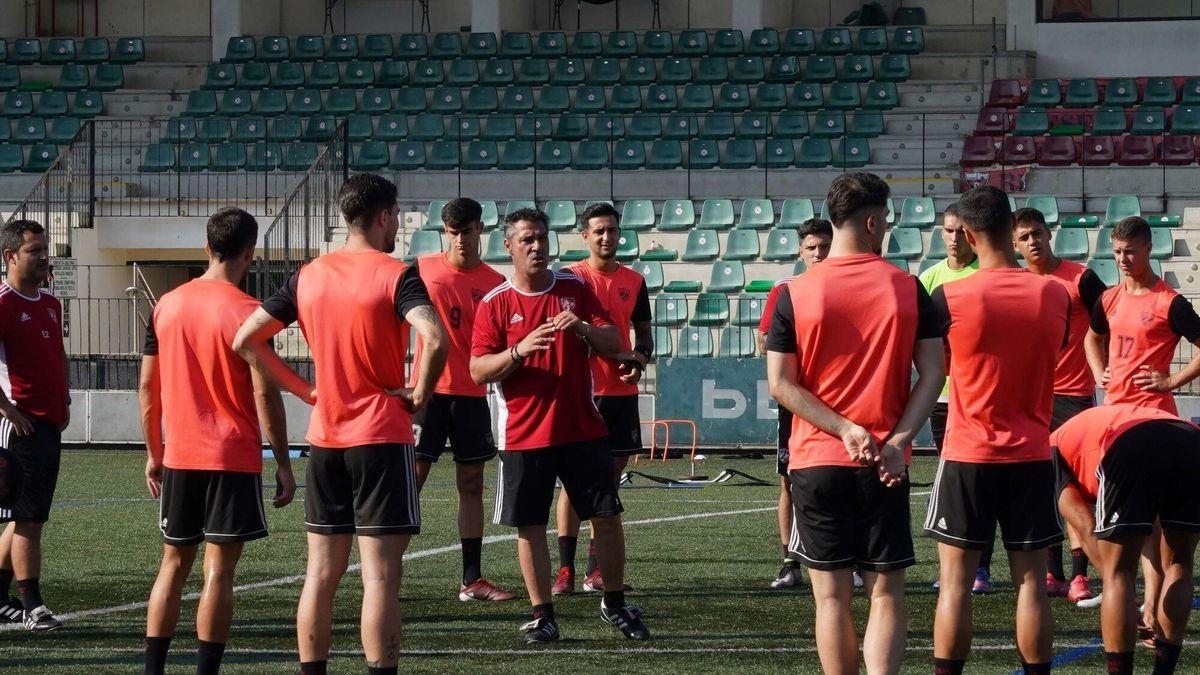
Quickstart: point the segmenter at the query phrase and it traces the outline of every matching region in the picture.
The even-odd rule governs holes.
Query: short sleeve
[[[1169,323],[1172,331],[1190,342],[1194,342],[1200,338],[1200,319],[1191,303],[1183,295],[1177,295],[1172,301],[1168,313]]]
[[[602,306],[598,298],[589,286],[585,283],[580,282],[581,290],[579,296],[580,304],[578,316],[589,323],[595,326],[606,326],[613,325],[612,320]]]
[[[779,293],[785,284],[776,284],[768,294],[764,304],[763,312],[758,327],[758,332],[764,335],[769,333],[770,328],[775,305],[776,305]]]
[[[1098,300],[1091,309],[1090,316],[1090,326],[1092,331],[1099,335],[1107,335],[1110,329],[1103,302]]]
[[[647,323],[652,321],[652,316],[648,290],[644,278],[640,284],[638,295],[633,311],[631,319],[633,324]]]
[[[296,271],[288,280],[275,294],[262,303],[262,307],[268,314],[285,325],[289,325],[295,322],[298,317],[297,286],[300,272]]]
[[[1099,302],[1100,298],[1107,289],[1107,287],[1095,272],[1090,269],[1086,269],[1080,276],[1078,284],[1078,289],[1081,301],[1090,314]]]
[[[930,295],[929,293],[930,300],[934,313],[933,319],[935,323],[937,334],[942,337],[947,337],[951,326],[952,319],[945,294],[944,285],[936,287]]]
[[[939,317],[938,311],[925,287],[919,279],[915,279],[917,294],[918,323],[916,335],[916,340],[942,338],[946,335]]]
[[[479,303],[473,323],[471,350],[471,356],[483,356],[498,353],[508,347],[507,338],[497,320],[498,314],[495,302],[484,301]]]
[[[785,285],[780,287],[772,313],[765,343],[765,350],[793,354],[797,352],[798,345],[796,336],[794,314],[789,288]]]
[[[148,356],[157,356],[159,352],[159,347],[153,317],[152,315],[150,321],[147,322],[144,341],[143,351],[143,355]]]
[[[397,283],[395,294],[395,305],[397,313],[402,319],[413,309],[423,305],[433,305],[429,294],[416,266],[410,266],[404,272]]]

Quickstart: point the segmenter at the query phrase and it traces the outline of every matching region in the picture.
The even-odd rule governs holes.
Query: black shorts
[[[433,463],[438,461],[449,443],[455,462],[462,464],[474,464],[483,463],[495,456],[497,451],[492,430],[490,409],[485,397],[466,396],[435,393],[425,407],[412,416],[416,442],[415,453],[417,458]]]
[[[267,527],[263,505],[263,492],[261,475],[257,473],[166,468],[163,473],[162,490],[160,497],[159,524],[164,543],[175,546],[192,546],[204,541],[215,543],[243,542],[267,537]]]
[[[781,476],[788,477],[789,449],[789,444],[792,426],[793,414],[784,407],[780,406],[778,410],[777,463],[777,473]]]
[[[939,464],[924,525],[925,533],[937,541],[960,548],[983,551],[994,538],[997,522],[1000,527],[1002,541],[1008,550],[1033,551],[1061,542],[1063,538],[1063,529],[1057,505],[1055,466],[1052,460],[1011,463],[969,463],[942,459]]]
[[[643,452],[638,395],[621,396],[595,396],[594,401],[607,427],[610,453],[617,456],[631,456]]]
[[[1107,538],[1118,534],[1131,532],[1149,534],[1156,519],[1160,520],[1163,529],[1200,532],[1200,494],[1194,478],[1200,474],[1200,430],[1182,422],[1156,420],[1139,424],[1122,433],[1110,446],[1097,471],[1099,490],[1096,506],[1096,534],[1098,538]]]
[[[884,486],[874,468],[824,466],[789,471],[794,517],[794,528],[790,548],[808,568],[820,570],[833,570],[849,568],[880,572],[902,569],[916,564],[911,529],[908,481],[891,488]]]
[[[937,453],[941,454],[943,446],[948,416],[948,402],[937,402],[932,411],[929,419],[931,431]]]
[[[415,476],[415,455],[413,446],[404,444],[378,444],[332,450],[311,446],[306,472],[307,492],[305,499],[305,514],[307,531],[320,534],[337,534],[356,533],[360,535],[417,534],[420,530],[420,514]]]
[[[1054,431],[1078,414],[1095,406],[1094,396],[1074,396],[1054,395],[1050,431]]]
[[[0,522],[24,522],[45,523],[48,519],[59,474],[61,456],[61,430],[51,423],[31,418],[34,431],[28,435],[18,435],[10,422],[0,417],[0,446],[9,449],[21,463],[24,473],[21,494],[11,508],[0,508]]]
[[[497,486],[494,523],[517,527],[548,524],[556,480],[560,480],[580,520],[588,520],[595,516],[614,516],[623,512],[612,470],[612,455],[604,438],[527,451],[502,451]]]

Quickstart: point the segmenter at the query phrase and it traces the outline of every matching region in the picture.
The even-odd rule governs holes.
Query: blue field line
[[[1095,638],[1088,644],[1074,647],[1062,653],[1055,656],[1052,661],[1052,668],[1059,668],[1100,652],[1103,650],[1103,641],[1099,638]],[[1013,671],[1013,675],[1023,675],[1024,669],[1018,669]]]

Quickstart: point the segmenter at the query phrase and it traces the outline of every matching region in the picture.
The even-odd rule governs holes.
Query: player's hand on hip
[[[292,502],[295,495],[296,485],[291,465],[278,467],[275,474],[276,484],[275,494],[272,503],[275,508],[281,508]]]
[[[153,457],[148,457],[145,468],[145,474],[146,484],[152,497],[156,499],[160,498],[163,475],[163,464],[161,460],[157,460]]]
[[[402,404],[407,411],[411,413],[415,413],[425,406],[426,401],[424,397],[417,395],[415,388],[407,387],[393,389],[385,389],[386,394],[400,398]]]
[[[583,321],[571,311],[563,311],[548,321],[554,325],[555,330],[577,333],[581,330]]]
[[[1110,368],[1106,367],[1101,378],[1099,382],[1099,386],[1106,391],[1111,380],[1111,375]]]
[[[618,362],[618,369],[622,373],[618,378],[624,383],[630,385],[637,384],[644,373],[647,361],[644,355],[638,352],[631,350],[618,353],[615,358]]]
[[[1169,374],[1161,371],[1158,371],[1149,366],[1141,366],[1135,373],[1132,378],[1132,383],[1143,391],[1170,392],[1172,388]]]
[[[13,425],[14,431],[18,436],[23,436],[32,434],[34,430],[31,419],[10,402],[6,405],[0,408],[0,416],[9,421]]]
[[[841,437],[851,459],[865,465],[873,463],[876,459],[879,451],[875,440],[866,429],[856,424],[851,424]]]
[[[538,326],[521,340],[516,347],[519,357],[525,357],[535,352],[548,350],[554,341],[554,333],[557,329],[550,318],[546,322]]]
[[[888,487],[894,487],[903,483],[907,476],[907,469],[904,450],[886,442],[879,450],[877,468],[881,482]]]

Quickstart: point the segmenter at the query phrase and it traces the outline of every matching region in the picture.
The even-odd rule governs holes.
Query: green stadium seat
[[[768,199],[747,199],[742,202],[737,223],[735,228],[749,230],[761,230],[770,229],[774,224],[775,219],[772,202]]]
[[[652,314],[652,324],[656,326],[679,327],[687,323],[689,315],[688,303],[685,296],[679,293],[669,292],[663,292],[654,297],[654,310]]]
[[[1154,105],[1167,107],[1175,105],[1178,95],[1173,78],[1161,78],[1149,78],[1145,85],[1142,98],[1143,105]]]
[[[419,33],[408,33],[401,35],[396,45],[395,56],[399,59],[414,59],[426,57],[429,53],[428,42],[426,35]]]
[[[837,79],[836,61],[832,56],[820,55],[812,55],[807,58],[803,76],[805,82],[831,83]]]
[[[831,110],[822,110],[817,113],[811,132],[813,136],[820,138],[838,138],[845,135],[846,129],[846,120],[847,114],[843,111]]]
[[[739,261],[718,261],[713,264],[707,289],[712,292],[729,293],[738,293],[746,283],[744,265]]]
[[[254,62],[241,65],[237,78],[237,86],[243,89],[263,89],[272,85],[272,75],[270,65],[263,63]],[[289,88],[301,87],[303,83],[303,69],[296,64],[279,64],[278,69],[284,69],[287,76],[285,66],[296,66],[299,72],[295,74],[292,81],[288,82],[286,77],[279,77],[281,84],[274,85]]]
[[[360,88],[366,87],[374,84],[375,76],[374,65],[365,61],[352,61],[345,64],[345,72],[341,82],[347,87]]]
[[[271,86],[277,89],[298,89],[304,86],[305,80],[305,73],[304,68],[300,63],[283,62],[275,65],[274,71],[271,77]],[[250,63],[243,67],[243,72],[250,65]],[[257,64],[261,66],[266,66],[266,64]]]
[[[636,34],[631,31],[612,31],[608,33],[607,39],[604,43],[603,52],[606,56],[626,58],[637,55],[637,43]]]
[[[138,171],[144,173],[159,173],[171,170],[175,163],[175,148],[171,143],[160,142],[147,146],[143,160],[139,166]]]
[[[734,223],[734,213],[732,201],[728,199],[707,199],[702,204],[700,217],[697,227],[704,229],[723,230],[731,228]]]
[[[895,53],[918,54],[924,50],[925,44],[923,29],[919,27],[901,27],[895,29],[892,40],[891,51]]]
[[[540,32],[534,46],[534,55],[540,57],[558,57],[566,55],[568,42],[565,33],[556,31]]]
[[[640,261],[631,265],[634,270],[644,278],[649,293],[656,293],[661,290],[664,284],[664,276],[661,263],[653,261]]]
[[[410,141],[403,141],[394,144],[389,168],[400,171],[422,169],[426,161],[425,143]]]
[[[365,141],[353,147],[350,168],[354,171],[370,172],[381,170],[387,166],[390,156],[389,148],[387,144],[381,141]]]
[[[0,65],[0,91],[8,91],[19,88],[21,84],[21,80],[20,67],[15,65]]]
[[[70,109],[70,115],[77,117],[91,118],[104,113],[104,102],[102,93],[94,91],[82,91],[76,93],[72,101]],[[43,94],[43,98],[42,103],[44,104],[47,92]]]
[[[920,231],[916,229],[897,228],[892,230],[885,246],[883,254],[885,258],[894,259],[915,260],[921,257],[923,250],[923,245]]]
[[[408,63],[401,61],[384,61],[380,63],[379,70],[375,79],[375,83],[380,86],[391,87],[397,87],[408,83],[409,79],[409,74]]]
[[[145,60],[145,48],[143,39],[139,37],[137,38],[118,38],[110,60],[115,63],[137,63]],[[253,50],[250,58],[254,57]],[[251,45],[253,48],[253,41]]]
[[[346,119],[346,131],[349,141],[357,143],[371,139],[374,133],[373,124],[373,119],[370,115],[360,114],[350,114]]]
[[[1092,228],[1099,225],[1100,216],[1085,214],[1060,217],[1060,223],[1061,227],[1070,228]]]
[[[757,231],[740,229],[729,232],[725,253],[721,256],[721,260],[751,261],[757,259],[761,252]]]
[[[61,91],[45,91],[39,96],[37,104],[36,113],[45,118],[51,118],[68,114],[68,101],[66,93]]]
[[[717,356],[727,358],[754,358],[757,354],[756,331],[754,327],[729,327],[722,330],[719,342]]]
[[[487,85],[500,86],[512,84],[516,80],[515,67],[511,60],[504,58],[498,59],[491,59],[484,63],[480,69],[480,83]]]
[[[758,140],[766,139],[770,133],[771,125],[770,115],[764,113],[748,113],[740,116],[736,133],[739,138],[748,138]]]
[[[79,132],[81,128],[81,124],[78,119],[71,117],[57,117],[52,120],[48,133],[47,139],[50,143],[58,145],[67,145],[71,143]]]
[[[359,45],[357,36],[353,35],[335,35],[330,38],[328,54],[328,58],[333,61],[352,61],[359,58]]]
[[[787,106],[787,91],[785,85],[781,83],[764,83],[755,88],[752,99],[751,108],[756,111],[769,112],[778,112],[784,110]]]
[[[256,59],[265,62],[278,62],[285,61],[291,58],[291,52],[290,41],[287,36],[268,36],[263,38]]]
[[[1098,86],[1096,80],[1092,78],[1079,78],[1068,81],[1064,106],[1070,108],[1086,108],[1093,107],[1098,103],[1099,97]]]
[[[773,28],[753,29],[746,44],[746,53],[750,54],[766,56],[778,54],[780,50],[780,40],[778,31]]]
[[[457,86],[467,86],[475,84],[479,81],[479,69],[476,61],[463,58],[450,62],[450,68],[446,71],[445,82],[447,84]]]
[[[1115,286],[1120,280],[1120,272],[1112,258],[1096,258],[1088,261],[1087,267],[1095,273],[1106,286]]]
[[[662,114],[673,112],[677,106],[677,99],[675,87],[671,85],[653,84],[648,87],[643,107],[643,111]]]
[[[537,58],[530,58],[520,62],[515,79],[516,83],[528,85],[542,85],[548,83],[551,77],[548,63],[545,59]]]
[[[460,168],[461,162],[461,149],[459,143],[455,141],[442,141],[432,143],[425,165],[428,170],[454,170]]]
[[[674,48],[674,44],[671,32],[658,30],[656,31],[652,30],[644,33],[638,45],[638,53],[643,56],[663,58],[669,57],[672,53]]]
[[[742,84],[726,83],[720,87],[718,96],[716,100],[716,109],[726,111],[739,112],[748,109],[751,99],[747,85]]]
[[[674,57],[664,59],[662,67],[659,73],[659,81],[665,85],[685,85],[691,82],[693,77],[693,73],[692,62],[690,58],[682,57]]]
[[[1120,135],[1125,133],[1127,125],[1127,120],[1124,107],[1101,107],[1094,113],[1091,131],[1092,135]]]
[[[669,358],[673,356],[673,335],[671,329],[667,327],[656,327],[653,328],[654,346],[652,355],[654,359],[658,359]]]
[[[694,280],[672,280],[665,285],[664,291],[668,293],[699,293],[703,288],[702,282]]]
[[[793,56],[779,56],[771,59],[765,78],[767,82],[782,83],[793,83],[800,78],[801,74],[800,66],[797,57]]]
[[[497,91],[494,87],[478,85],[469,89],[463,107],[463,111],[469,114],[484,115],[496,112],[499,107],[499,103]]]
[[[506,203],[504,212],[506,217],[522,209],[529,208],[538,208],[535,202],[531,200],[511,200]]]
[[[742,294],[737,297],[729,323],[734,326],[742,326],[755,328],[759,325],[764,309],[766,298],[765,294],[774,283],[770,281],[766,281],[766,291],[755,291]],[[756,284],[758,282],[751,282],[748,287]]]
[[[1052,227],[1058,223],[1059,219],[1059,211],[1056,197],[1049,195],[1034,195],[1027,198],[1026,203],[1026,207],[1036,209],[1042,213],[1048,225]]]
[[[728,113],[717,112],[713,113],[709,113],[700,119],[699,137],[706,139],[715,139],[722,140],[730,138],[734,135],[734,123],[733,116]]]
[[[716,230],[709,230],[696,229],[689,231],[682,257],[683,262],[715,261],[720,253],[720,243]],[[659,230],[665,229],[660,225]]]
[[[393,108],[391,93],[390,89],[372,87],[363,91],[361,103],[359,110],[364,113],[372,115],[384,115],[392,112]]]
[[[560,264],[580,262],[589,258],[589,252],[584,249],[570,249],[562,252],[558,257],[558,263]]]
[[[512,260],[505,246],[504,234],[500,231],[489,234],[486,245],[481,257],[485,262],[494,263],[506,263]]]
[[[1045,134],[1049,129],[1049,119],[1045,108],[1025,107],[1018,108],[1013,134],[1017,136],[1039,136]]]
[[[644,168],[646,162],[646,155],[644,142],[621,139],[613,145],[612,168],[616,170],[632,170]]]
[[[442,231],[443,227],[441,216],[442,211],[447,204],[447,200],[431,200],[425,212],[425,218],[423,223],[421,229],[428,230]]]
[[[874,69],[871,55],[850,55],[843,58],[841,71],[838,79],[842,82],[867,82],[874,79]]]
[[[0,145],[0,173],[11,173],[21,170],[24,160],[24,155],[22,147],[17,145],[5,143]]]
[[[253,107],[253,98],[247,90],[233,89],[223,92],[220,105],[220,114],[227,116],[239,116],[249,114]]]
[[[322,112],[323,105],[321,93],[313,89],[298,89],[292,96],[288,109],[289,113],[303,116],[308,115],[313,115]]]
[[[829,55],[845,55],[850,53],[852,46],[851,35],[847,28],[836,28],[827,28],[822,31],[820,42],[818,46],[818,53]]]
[[[826,102],[826,106],[831,109],[840,110],[853,110],[858,108],[862,105],[860,88],[857,83],[849,82],[838,82],[830,86],[830,96]]]
[[[195,117],[217,114],[217,99],[215,95],[212,91],[197,90],[189,93],[186,103],[185,110],[185,114]],[[8,106],[6,101],[6,111]]]
[[[787,111],[780,114],[776,121],[774,132],[775,136],[786,139],[798,139],[807,137],[810,133],[810,128],[808,116],[806,113],[799,111]]]
[[[728,169],[744,169],[756,166],[759,160],[757,144],[752,139],[735,139],[727,142],[720,156],[720,167]]]
[[[601,34],[595,31],[579,31],[574,34],[570,43],[569,52],[572,56],[589,57],[595,57],[601,55],[603,48],[603,44]]]
[[[847,133],[850,136],[862,138],[873,138],[882,135],[885,130],[884,116],[878,111],[864,110],[857,110],[852,115]]]
[[[463,107],[462,90],[455,86],[439,86],[431,93],[429,111],[435,113],[451,114],[461,111]]]
[[[1056,79],[1036,79],[1029,85],[1026,105],[1033,107],[1054,107],[1060,105],[1062,96],[1060,82]]]
[[[245,170],[247,161],[246,146],[238,143],[221,143],[216,146],[212,161],[209,166],[209,170],[223,173],[236,172]]]
[[[673,113],[667,119],[664,129],[664,137],[679,140],[689,140],[698,135],[697,115],[686,113]]]
[[[607,110],[614,113],[631,113],[635,112],[641,108],[641,89],[636,85],[616,85],[611,88],[609,98]]]
[[[206,78],[203,88],[207,89],[220,90],[232,88],[237,84],[237,70],[233,65],[226,63],[213,63],[208,66],[206,72]]]
[[[886,28],[878,26],[860,27],[857,37],[857,42],[854,50],[857,54],[880,55],[888,52],[888,41]]]
[[[925,255],[925,260],[941,261],[947,258],[947,251],[945,243],[938,229],[935,229],[933,235],[930,240],[930,246]],[[923,272],[925,268],[923,262],[921,271]]]
[[[41,118],[25,118],[16,123],[12,132],[12,140],[20,144],[32,144],[41,143],[46,140],[46,128],[45,121]]]
[[[306,141],[319,142],[327,141],[333,138],[337,128],[337,122],[332,116],[326,115],[309,116],[305,119],[302,139]]]
[[[631,199],[622,204],[620,225],[623,230],[641,231],[653,228],[655,223],[655,211],[652,201],[648,199]]]
[[[610,163],[609,159],[610,153],[608,142],[588,140],[578,144],[574,157],[571,162],[571,168],[577,170],[598,170],[608,168]]]
[[[797,230],[791,229],[778,229],[768,233],[766,247],[763,260],[771,262],[787,262],[795,260],[800,255],[800,240]]]
[[[209,144],[218,144],[227,141],[231,135],[232,131],[232,125],[228,118],[214,116],[200,119],[196,139],[199,142]]]
[[[319,35],[304,35],[297,38],[293,49],[289,59],[293,61],[302,62],[314,62],[319,61],[325,58],[326,52],[324,38]]]
[[[621,234],[618,240],[618,244],[616,256],[619,261],[628,263],[636,260],[640,253],[640,242],[637,232],[632,231]]]
[[[679,108],[683,112],[702,112],[711,110],[715,107],[712,87],[708,85],[692,83],[685,86]]]
[[[1103,101],[1104,105],[1109,106],[1132,107],[1138,103],[1138,93],[1137,86],[1132,78],[1114,78],[1107,81]]]
[[[255,60],[256,56],[256,47],[255,38],[248,36],[237,36],[228,38],[226,54],[223,61],[233,63],[246,63]]]
[[[1142,106],[1133,112],[1133,122],[1129,132],[1135,135],[1162,135],[1166,128],[1165,110],[1161,107],[1155,106]]]
[[[803,198],[785,199],[781,208],[778,228],[797,229],[805,222],[815,217],[815,212],[811,199]]]
[[[553,85],[542,87],[535,108],[538,112],[557,114],[567,111],[570,107],[570,97],[568,89],[564,86]]]
[[[497,167],[502,170],[525,170],[533,167],[535,154],[533,143],[528,141],[507,141],[501,149]],[[563,168],[565,167],[539,167],[551,169]]]
[[[189,173],[206,171],[211,163],[211,156],[209,146],[205,144],[189,143],[181,146],[177,155],[176,170]]]
[[[1178,215],[1161,214],[1163,215],[1145,216],[1144,217],[1152,228],[1177,228],[1181,226],[1182,222],[1182,217]]]
[[[549,230],[562,232],[574,230],[578,224],[578,215],[573,200],[550,200],[545,202],[543,211],[549,217]],[[513,210],[510,205],[509,212]]]
[[[680,32],[679,38],[676,44],[675,53],[678,56],[697,57],[707,55],[709,52],[708,36],[706,31],[700,30],[685,30]]]
[[[496,56],[498,52],[498,47],[495,34],[490,32],[472,32],[468,37],[465,46],[465,56],[478,59],[484,59]]]
[[[794,28],[788,30],[785,36],[781,49],[782,53],[788,55],[808,55],[814,53],[817,49],[815,32],[811,29],[805,28]]]
[[[866,93],[864,99],[864,107],[868,109],[881,110],[889,110],[899,105],[899,94],[895,83],[891,82],[880,82],[876,81],[868,84],[866,89]]]
[[[755,84],[764,81],[766,74],[764,63],[760,56],[743,56],[735,60],[731,74],[731,81],[735,83],[750,84]]]
[[[40,40],[34,38],[16,39],[8,56],[9,60],[13,63],[19,65],[31,65],[41,61],[42,52]]]
[[[588,118],[584,115],[567,113],[560,116],[554,131],[554,137],[561,140],[578,141],[587,138],[590,132]],[[649,133],[650,129],[645,129],[645,137],[640,140],[652,140],[658,137],[658,133]],[[658,124],[658,117],[651,117],[649,121]]]
[[[706,139],[696,139],[689,142],[689,168],[694,169],[711,169],[719,166],[721,153],[717,141]]]
[[[1171,129],[1172,134],[1192,135],[1200,134],[1200,105],[1181,105],[1175,108],[1172,118]]]
[[[281,168],[284,154],[280,145],[275,143],[259,143],[250,147],[245,170],[252,172],[270,172]]]
[[[429,50],[429,55],[434,58],[441,59],[451,59],[459,57],[463,54],[463,47],[461,37],[459,33],[449,33],[443,32],[435,35]]]
[[[301,142],[286,146],[283,161],[281,167],[284,171],[289,171],[298,172],[307,171],[315,161],[318,153],[316,144],[309,142]]]
[[[929,197],[905,197],[902,203],[898,227],[903,228],[921,228],[932,227],[936,221],[936,212],[933,199]]]
[[[576,112],[592,114],[597,114],[603,111],[606,105],[606,99],[604,87],[597,85],[579,85],[576,89],[573,105],[571,109]]]
[[[717,55],[729,57],[741,55],[744,51],[744,41],[742,32],[739,30],[720,30],[715,33],[711,46],[710,53]]]
[[[430,230],[418,230],[412,234],[407,246],[407,252],[403,259],[407,262],[411,262],[424,255],[441,252],[445,250],[441,232]]]
[[[1079,229],[1062,229],[1054,234],[1053,250],[1057,256],[1071,260],[1085,260],[1089,253],[1089,245],[1087,231]]]
[[[506,32],[502,34],[500,48],[500,55],[507,58],[523,58],[533,55],[534,45],[531,34],[527,32]]]
[[[302,125],[299,118],[289,116],[275,117],[268,123],[267,138],[272,141],[279,143],[289,143],[301,140],[302,132]]]
[[[1105,216],[1103,220],[1103,225],[1107,227],[1115,225],[1125,218],[1135,216],[1141,216],[1140,202],[1137,196],[1133,195],[1116,195],[1108,199]]]
[[[196,120],[192,118],[183,117],[170,120],[167,124],[163,138],[172,143],[183,143],[192,141],[196,138],[197,130]],[[0,128],[7,132],[9,126],[7,123],[0,123]],[[8,140],[7,137],[2,140]]]
[[[695,310],[689,322],[692,326],[723,326],[729,321],[730,311],[728,296],[723,292],[706,292],[698,294],[695,304]]]
[[[387,34],[370,34],[365,36],[361,53],[361,58],[370,61],[385,61],[392,58],[395,48],[391,35]]]
[[[86,65],[68,63],[62,65],[59,76],[56,88],[62,91],[77,91],[88,88],[91,84],[89,71]]]
[[[730,78],[727,59],[723,57],[711,56],[707,56],[699,59],[697,70],[696,82],[702,84],[720,84],[726,82]]]
[[[644,114],[630,116],[626,137],[633,140],[655,140],[662,136],[661,118],[657,115]],[[586,117],[580,116],[574,116],[582,119],[586,128]],[[560,130],[563,125],[560,123]]]
[[[514,139],[517,133],[515,117],[508,115],[495,115],[485,119],[484,125],[480,137],[485,140],[498,141],[508,141]],[[398,116],[402,118],[405,116]]]
[[[337,116],[345,116],[357,111],[357,98],[355,90],[345,89],[334,89],[327,92],[324,110],[330,114]]]
[[[532,112],[535,100],[532,88],[527,86],[512,86],[505,89],[499,104],[499,111],[504,113],[519,114]]]
[[[445,72],[441,61],[423,59],[416,62],[410,71],[409,80],[411,84],[427,87],[440,84],[445,80]]]
[[[870,161],[870,152],[869,143],[866,138],[845,137],[839,140],[834,150],[833,161],[835,166],[843,169],[860,168],[867,165]]]
[[[518,138],[538,140],[548,138],[552,136],[553,126],[551,118],[546,115],[527,115],[521,117],[517,134]]]
[[[237,120],[233,125],[231,140],[238,143],[251,143],[265,141],[267,136],[267,123],[263,118],[255,117],[245,117]]]
[[[49,40],[47,47],[42,56],[42,63],[49,65],[59,65],[74,62],[76,59],[76,46],[74,40],[69,38],[53,38]]]
[[[888,54],[881,57],[879,65],[876,74],[878,80],[891,82],[904,82],[912,78],[910,58],[907,54]]]

